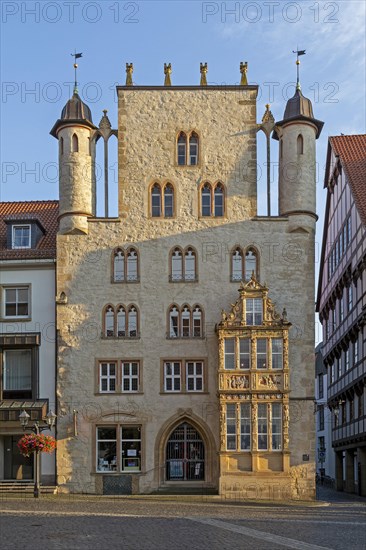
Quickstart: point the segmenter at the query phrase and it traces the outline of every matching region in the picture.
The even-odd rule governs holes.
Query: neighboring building
[[[332,444],[336,453],[336,480],[338,489],[366,495],[366,418],[365,414],[366,348],[366,248],[365,235],[366,213],[366,135],[330,136],[329,141],[324,185],[327,189],[327,197],[318,290],[317,307],[323,327],[323,341],[322,352],[324,363],[328,372],[328,406],[333,411],[332,430]]]
[[[25,481],[33,479],[33,456],[28,458],[21,456],[16,444],[23,432],[19,420],[19,414],[25,409],[30,416],[30,423],[44,419],[50,408],[55,410],[56,347],[55,336],[55,272],[58,201],[41,201],[37,202],[16,202],[0,203],[0,290],[1,294],[0,333],[0,481]],[[55,484],[55,456],[42,454],[41,463],[41,480],[43,484]]]
[[[144,493],[159,490],[214,490],[225,496],[268,498],[315,498],[314,417],[313,413],[314,297],[315,180],[315,143],[323,124],[314,118],[310,101],[303,97],[299,86],[287,104],[284,119],[276,124],[274,137],[280,141],[279,216],[257,216],[256,139],[258,128],[256,113],[257,86],[131,86],[130,76],[126,86],[118,86],[118,131],[113,130],[105,112],[98,128],[93,124],[90,110],[81,100],[76,90],[50,133],[59,140],[60,180],[60,225],[57,239],[58,419],[57,473],[60,490],[105,493]],[[96,140],[118,135],[118,218],[96,218],[96,180],[94,171]],[[268,108],[262,122],[275,122]]]
[[[328,385],[327,374],[327,370],[324,364],[321,349],[323,343],[319,343],[315,350],[315,402],[316,424],[316,471],[319,477],[323,479],[325,475],[329,478],[335,479],[335,457],[332,445],[332,439],[331,412],[327,405],[327,389]]]

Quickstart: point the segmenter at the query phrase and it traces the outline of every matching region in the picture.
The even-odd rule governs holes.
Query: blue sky
[[[281,120],[287,98],[293,95],[296,72],[292,50],[306,48],[306,55],[301,58],[301,81],[303,93],[312,100],[315,117],[326,122],[317,146],[318,172],[318,210],[319,216],[317,242],[321,240],[324,204],[323,177],[328,135],[365,133],[365,37],[365,2],[359,1],[314,2],[260,1],[251,2],[149,1],[10,1],[1,2],[1,70],[2,90],[1,113],[1,157],[2,175],[0,199],[4,201],[53,199],[58,197],[58,184],[55,166],[57,159],[57,142],[48,134],[72,91],[73,73],[71,51],[84,52],[79,64],[79,93],[92,109],[94,122],[98,123],[105,107],[114,128],[117,121],[115,85],[125,83],[125,62],[134,62],[134,81],[138,84],[163,84],[163,62],[171,62],[173,66],[173,84],[199,84],[199,62],[209,62],[208,82],[218,84],[239,83],[239,61],[249,61],[248,81],[259,85],[258,118],[259,123],[268,101],[276,119]],[[265,184],[264,155],[260,152],[258,162],[263,174],[259,179],[259,213],[265,213],[265,197],[262,189]],[[273,143],[272,159],[276,162],[277,144]],[[264,147],[264,138],[260,137],[258,142],[261,152]],[[276,199],[274,180],[273,203]]]

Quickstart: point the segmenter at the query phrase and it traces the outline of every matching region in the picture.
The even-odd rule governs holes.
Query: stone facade
[[[79,212],[68,216],[69,223],[60,225],[57,250],[57,296],[64,292],[66,299],[57,304],[57,322],[59,338],[58,375],[58,483],[63,491],[105,492],[110,479],[123,487],[122,491],[140,493],[181,486],[217,490],[224,496],[268,498],[314,498],[314,424],[313,407],[315,178],[285,182],[279,194],[291,200],[292,186],[303,191],[294,195],[297,202],[290,217],[258,217],[256,189],[256,87],[126,87],[118,87],[119,218],[84,217],[82,233],[76,234]],[[257,254],[256,277],[269,288],[268,294],[280,312],[285,308],[290,325],[288,346],[288,408],[285,412],[289,440],[285,463],[276,451],[258,459],[255,468],[245,466],[241,472],[233,461],[220,459],[220,410],[218,394],[219,347],[216,326],[221,321],[221,310],[228,311],[238,297],[239,280],[232,280],[232,252],[239,245],[244,251],[251,247]],[[167,467],[172,434],[183,425],[200,437],[202,468],[197,467],[195,475],[186,475],[186,466],[193,458],[186,455]],[[139,364],[138,390],[133,392],[120,390],[120,373],[116,375],[118,389],[104,393],[100,391],[100,362],[121,368],[120,361]],[[182,308],[186,305],[200,307],[202,328],[199,337],[172,337],[169,314],[172,305]],[[138,312],[138,324],[132,337],[107,329],[104,311],[109,304],[117,313],[120,304],[133,305]],[[188,281],[172,281],[171,252],[176,247],[191,247],[196,253],[195,278]],[[70,182],[60,181],[60,202],[72,210],[72,196],[80,198],[80,204],[93,204],[89,197],[90,185],[76,169]],[[116,456],[110,471],[99,471],[101,461],[96,449],[98,428],[117,428]],[[152,217],[152,185],[157,182],[163,187],[168,181],[174,189],[174,211],[172,218]],[[114,251],[118,248],[126,255],[131,246],[138,254],[138,271],[134,280],[113,282]],[[223,216],[202,216],[202,185],[223,183],[225,200]],[[199,138],[198,161],[195,165],[178,165],[177,139],[181,130],[187,134],[194,131]],[[139,451],[131,450],[121,456],[119,429],[138,427],[141,440]],[[180,391],[168,391],[166,383],[166,362],[181,364]],[[315,134],[307,123],[298,122],[298,133],[306,126],[304,157],[309,163],[314,162]],[[203,387],[197,391],[189,389],[187,363],[203,365]],[[87,139],[87,130],[79,133],[79,140]],[[183,443],[192,450],[194,446],[187,437]],[[286,162],[295,154],[289,146]],[[109,446],[99,441],[100,449]]]

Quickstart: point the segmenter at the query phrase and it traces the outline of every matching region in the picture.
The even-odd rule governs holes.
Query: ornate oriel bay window
[[[223,311],[221,321],[217,327],[219,346],[218,390],[220,403],[220,458],[222,475],[238,475],[244,471],[258,472],[265,471],[287,472],[289,468],[289,438],[288,434],[289,420],[289,385],[288,334],[291,324],[287,321],[285,309],[281,317],[275,310],[274,305],[268,295],[268,288],[260,284],[253,275],[248,283],[242,284],[239,290],[239,298],[228,313]]]

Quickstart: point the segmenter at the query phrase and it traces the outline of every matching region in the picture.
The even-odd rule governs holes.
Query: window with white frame
[[[186,161],[187,141],[187,137],[185,133],[181,132],[178,137],[177,144],[177,162],[179,166],[182,166],[186,165]]]
[[[177,338],[179,335],[179,311],[176,306],[172,306],[169,312],[169,337],[172,338]]]
[[[28,224],[24,225],[12,225],[12,249],[24,249],[31,248],[31,226]]]
[[[243,254],[241,248],[238,247],[233,251],[232,256],[232,278],[231,276],[232,281],[240,281],[242,280],[243,272]]]
[[[245,302],[246,304],[246,324],[252,326],[257,325],[261,325],[263,320],[263,300],[260,298],[247,298]]]
[[[104,308],[103,319],[103,336],[106,338],[139,338],[139,314],[136,306],[132,304],[126,308],[123,304],[119,305],[116,308],[110,304]]]
[[[187,247],[184,251],[179,247],[177,247],[172,250],[170,254],[171,268],[171,273],[170,278],[171,282],[190,281],[196,281],[196,251],[191,247]]]
[[[139,282],[139,259],[137,251],[134,247],[131,247],[126,250],[121,249],[123,248],[118,248],[113,251],[113,275],[112,280],[114,283],[123,282]]]
[[[100,392],[105,393],[114,393],[116,390],[116,384],[117,366],[115,362],[101,362],[99,365],[99,388]]]
[[[203,362],[199,361],[186,361],[186,387],[187,391],[191,392],[196,391],[203,391]]]
[[[168,361],[164,363],[164,390],[167,392],[181,392],[181,362],[172,362]]]
[[[198,148],[199,143],[197,134],[193,131],[189,139],[189,165],[193,166],[198,164],[198,153],[199,149]]]
[[[203,315],[202,308],[198,305],[194,305],[192,309],[187,303],[181,307],[174,305],[169,308],[168,321],[169,324],[167,334],[167,338],[199,338],[203,336]]]
[[[22,286],[20,287],[3,287],[4,306],[3,313],[4,317],[7,318],[17,317],[18,318],[28,318],[30,315],[30,286]]]
[[[217,217],[223,217],[225,212],[225,193],[224,186],[221,182],[217,182],[214,186],[209,182],[205,182],[201,189],[201,217],[208,217],[212,216]]]
[[[168,182],[161,186],[157,181],[151,188],[150,193],[150,199],[151,207],[150,213],[151,217],[156,218],[172,218],[174,215],[174,189],[172,184]]]
[[[171,254],[171,279],[174,283],[174,281],[179,281],[183,280],[183,262],[182,251],[179,247],[175,248]]]
[[[139,362],[122,362],[122,392],[139,392]]]

